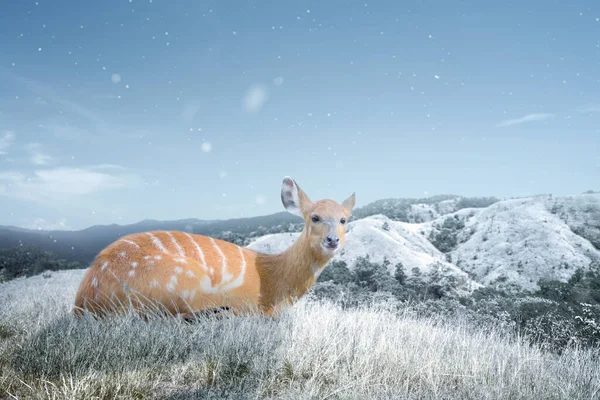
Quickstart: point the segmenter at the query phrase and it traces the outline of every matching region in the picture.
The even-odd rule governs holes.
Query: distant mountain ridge
[[[457,291],[468,292],[479,286],[515,286],[527,289],[535,289],[539,279],[567,280],[577,268],[587,269],[594,263],[600,263],[600,193],[589,192],[581,195],[557,197],[545,195],[503,200],[491,197],[469,198],[449,195],[423,199],[384,199],[356,209],[348,226],[347,245],[335,259],[345,261],[351,269],[359,258],[367,256],[374,262],[389,261],[388,268],[391,274],[397,264],[401,263],[409,275],[418,270],[423,273],[433,270],[456,283]],[[117,225],[95,226],[79,231],[30,231],[19,228],[0,227],[0,248],[31,244],[50,251],[67,260],[88,263],[104,247],[121,236],[131,233],[163,229],[178,230],[224,238],[253,249],[270,253],[283,251],[295,242],[303,225],[302,219],[285,212],[270,215],[239,219],[210,221],[193,219],[170,221],[145,220],[131,225]]]
[[[55,230],[57,231],[31,230],[15,227],[0,226],[0,248],[9,248],[24,245],[35,245],[44,250],[53,252],[58,256],[67,260],[89,263],[101,249],[120,237],[134,233],[155,230],[175,230],[207,235],[216,235],[226,231],[231,231],[242,234],[249,234],[257,230],[261,227],[268,227],[291,224],[296,224],[302,221],[297,217],[284,211],[270,215],[237,219],[223,220],[210,220],[186,219],[170,221],[144,220],[134,224],[126,225],[120,225],[114,224],[93,226],[77,231]]]

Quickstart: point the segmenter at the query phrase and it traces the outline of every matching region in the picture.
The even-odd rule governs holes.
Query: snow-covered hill
[[[591,262],[600,260],[600,252],[588,239],[598,237],[600,214],[600,197],[592,195],[553,199],[547,196],[503,201],[479,210],[462,210],[457,214],[464,222],[464,226],[458,233],[458,244],[450,253],[452,262],[463,270],[474,274],[476,280],[486,285],[495,284],[513,283],[526,289],[536,289],[539,279],[556,279],[565,281],[579,268],[587,269]],[[429,223],[435,232],[439,221]],[[572,231],[576,226],[586,238]],[[556,212],[556,205],[565,212],[561,215]]]
[[[498,285],[515,284],[525,289],[536,289],[539,279],[550,279],[567,280],[577,268],[587,269],[592,262],[600,261],[600,250],[594,246],[600,246],[600,194],[565,197],[540,196],[499,201],[485,208],[466,208],[444,215],[435,214],[434,209],[423,206],[412,206],[421,210],[421,215],[437,216],[430,221],[418,224],[394,221],[380,214],[349,222],[345,249],[335,258],[345,261],[351,269],[359,256],[368,256],[372,261],[382,262],[385,256],[390,262],[390,274],[397,263],[402,263],[409,274],[414,267],[426,273],[434,266],[441,267],[445,272],[458,278],[465,289],[486,285]],[[281,252],[293,244],[300,233],[265,235],[251,243],[248,247],[258,251],[269,253]]]
[[[428,273],[434,267],[439,268],[440,274],[453,276],[458,283],[457,291],[462,292],[468,292],[482,285],[475,282],[463,271],[446,261],[446,256],[432,245],[420,232],[420,224],[411,224],[392,220],[382,215],[376,215],[348,223],[345,248],[333,259],[345,262],[351,270],[359,257],[368,256],[372,262],[382,263],[386,257],[390,262],[389,268],[390,275],[394,273],[396,264],[401,262],[408,276],[415,267],[423,273]],[[263,236],[247,246],[254,250],[271,254],[281,252],[294,244],[300,233],[282,233]]]

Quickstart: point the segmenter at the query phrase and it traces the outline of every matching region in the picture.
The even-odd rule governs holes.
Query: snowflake
[[[211,152],[212,148],[212,144],[208,142],[203,142],[201,146],[202,151],[206,153]]]

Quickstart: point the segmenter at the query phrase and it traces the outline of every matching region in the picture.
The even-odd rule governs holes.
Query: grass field
[[[343,310],[334,304],[315,301],[302,301],[276,321],[256,317],[208,319],[189,325],[174,319],[157,319],[146,322],[131,316],[102,321],[85,318],[77,321],[68,313],[83,271],[61,271],[48,278],[40,276],[12,281],[0,285],[0,398],[39,399],[270,399],[591,399],[600,398],[600,359],[598,351],[572,349],[558,355],[548,353],[517,338],[508,337],[492,327],[473,327],[458,320],[451,323],[413,317],[409,310],[392,312],[384,306],[373,305],[353,310]]]

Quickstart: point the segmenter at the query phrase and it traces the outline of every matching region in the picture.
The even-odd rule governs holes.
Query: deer
[[[267,254],[208,236],[180,231],[147,231],[123,236],[111,243],[96,255],[79,286],[72,311],[78,317],[87,313],[99,318],[133,311],[139,313],[158,311],[169,317],[178,316],[188,321],[204,313],[218,313],[224,310],[234,315],[261,315],[275,318],[299,300],[313,287],[319,276],[336,254],[344,247],[347,223],[355,204],[355,192],[341,203],[328,199],[313,202],[291,177],[285,176],[281,188],[281,200],[286,211],[304,219],[304,227],[293,245],[279,254]]]

